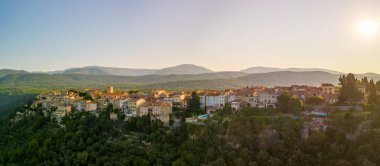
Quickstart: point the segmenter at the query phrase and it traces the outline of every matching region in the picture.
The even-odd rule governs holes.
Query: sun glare
[[[359,32],[364,36],[368,36],[366,37],[373,36],[374,36],[378,30],[379,28],[378,22],[374,20],[365,20],[361,22],[360,21],[359,28]]]

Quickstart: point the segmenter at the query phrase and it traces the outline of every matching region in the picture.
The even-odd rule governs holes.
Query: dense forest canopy
[[[77,112],[63,119],[64,128],[56,123],[56,121],[45,117],[38,108],[26,118],[14,123],[11,118],[2,122],[0,140],[1,147],[0,154],[0,164],[33,165],[168,165],[198,165],[202,163],[210,165],[374,165],[380,163],[380,144],[379,139],[373,139],[380,137],[380,112],[376,109],[367,109],[371,116],[364,112],[347,112],[331,114],[328,127],[325,133],[314,132],[306,140],[302,136],[302,126],[307,117],[294,119],[287,114],[274,109],[244,109],[235,113],[227,107],[217,113],[203,125],[183,124],[177,127],[164,126],[158,121],[150,121],[148,117],[134,118],[130,121],[114,120],[109,119],[110,111],[100,112],[99,116],[86,112]],[[25,112],[32,109],[28,107],[18,108],[18,112]],[[351,134],[355,135],[355,139],[348,139]],[[371,121],[363,130],[363,126]]]

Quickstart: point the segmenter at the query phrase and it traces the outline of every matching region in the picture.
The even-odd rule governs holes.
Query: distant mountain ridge
[[[316,71],[320,71],[329,73],[334,74],[345,74],[342,72],[326,69],[318,68],[285,68],[285,69],[273,67],[263,67],[259,66],[257,67],[253,67],[242,70],[240,71],[243,72],[252,74],[255,73],[266,73],[275,72],[284,71],[299,72]]]
[[[319,71],[305,72],[299,72],[281,71],[277,72],[252,74],[248,74],[240,72],[219,72],[200,74],[195,74],[177,75],[173,74],[169,75],[156,75],[134,76],[93,75],[65,74],[46,74],[42,73],[22,74],[10,74],[0,78],[0,85],[14,87],[21,87],[38,88],[51,89],[74,88],[103,87],[111,85],[121,88],[139,88],[144,89],[149,88],[153,89],[157,88],[180,89],[210,89],[233,88],[245,86],[254,86],[258,85],[267,86],[279,86],[302,85],[318,86],[322,83],[331,83],[337,85],[340,74],[333,74]],[[376,81],[380,80],[380,74],[357,74],[356,77],[360,79],[365,76]]]
[[[64,74],[95,75],[101,75],[124,76],[135,76],[158,75],[184,75],[191,74],[198,75],[196,74],[217,73],[221,73],[216,71],[211,70],[204,67],[191,64],[183,64],[175,66],[158,69],[148,69],[126,68],[103,67],[99,66],[90,66],[75,68],[69,68],[64,70],[60,70],[47,72],[29,72],[21,70],[16,70],[4,69],[0,70],[0,77],[3,77],[9,74],[26,74],[31,73],[58,74]],[[286,68],[266,67],[258,66],[245,69],[238,71],[231,71],[234,72],[238,72],[241,74],[257,74],[261,73],[284,72],[311,72],[315,71],[326,72],[332,74],[345,74],[345,73],[333,70],[326,69],[320,68]],[[375,73],[364,73],[370,75],[378,75]]]
[[[59,74],[76,74],[95,75],[107,75],[126,76],[136,76],[149,75],[153,74],[158,70],[156,69],[143,69],[123,68],[116,68],[108,67],[90,66],[86,66],[88,67],[78,68],[74,68],[63,71]]]
[[[200,74],[211,73],[215,72],[211,70],[204,67],[199,66],[190,64],[183,64],[181,65],[176,66],[172,67],[169,67],[158,70],[155,74],[161,75],[178,74]]]
[[[0,78],[10,74],[28,74],[29,72],[22,70],[18,70],[4,69],[0,69]]]

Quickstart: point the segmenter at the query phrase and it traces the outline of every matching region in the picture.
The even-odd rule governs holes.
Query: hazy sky
[[[82,0],[0,0],[0,68],[6,68],[44,71],[92,65],[133,68],[161,68],[186,63],[196,64],[215,70],[238,70],[255,66],[292,67],[316,67],[333,69],[345,72],[380,72],[380,31],[369,36],[365,36],[358,31],[359,23],[364,20],[374,20],[380,22],[380,0],[212,0],[116,0],[112,1]]]

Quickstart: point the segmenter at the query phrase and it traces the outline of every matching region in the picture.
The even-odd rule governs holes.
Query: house
[[[158,117],[159,116],[161,112],[160,107],[162,103],[160,102],[152,102],[151,107],[152,115],[151,113],[152,117]]]
[[[185,95],[182,93],[175,93],[177,94],[173,94],[172,97],[172,104],[174,108],[184,108],[183,106],[183,102],[185,98]]]
[[[74,105],[76,110],[79,111],[81,111],[85,109],[86,103],[85,101],[81,100],[76,100],[75,102],[74,100]]]
[[[231,109],[234,111],[236,111],[240,109],[240,103],[238,102],[231,102]]]
[[[128,107],[126,112],[127,114],[127,116],[136,116],[137,110],[142,104],[146,102],[146,100],[142,99],[130,99],[128,102],[127,107]]]
[[[142,104],[141,103],[140,107],[138,107],[136,115],[140,117],[146,115],[150,114],[149,113],[149,111],[152,107],[151,108],[152,104],[150,102],[146,102]]]
[[[97,110],[97,103],[91,101],[87,101],[85,102],[85,106],[84,110],[88,112],[94,111]]]
[[[226,100],[225,95],[223,93],[217,92],[208,92],[208,93],[201,95],[200,98],[201,107],[215,107],[220,108],[224,106],[225,106]]]
[[[226,90],[225,93],[226,102],[229,103],[236,101],[236,96],[233,90]]]
[[[103,109],[107,108],[108,102],[103,98],[98,99],[96,100],[97,104],[99,110],[105,110]]]
[[[336,94],[336,89],[334,85],[332,84],[327,83],[323,83],[323,85],[322,83],[320,87],[322,90],[322,94]]]
[[[70,105],[59,105],[56,110],[56,112],[55,110],[52,114],[52,117],[59,118],[66,116],[66,115],[72,111],[72,106]]]
[[[121,98],[117,99],[114,99],[112,102],[114,110],[115,109],[120,109],[121,110],[123,108],[124,104],[124,102],[128,102],[126,101],[128,100]]]
[[[248,103],[250,107],[259,107],[259,96],[257,95],[246,95],[248,96],[244,96],[242,101]]]
[[[172,104],[167,102],[163,102],[160,106],[160,111],[159,118],[161,121],[162,122],[165,124],[169,124],[170,116],[171,113],[172,115]]]
[[[322,96],[324,100],[324,104],[334,104],[338,102],[338,95],[336,89],[336,87],[332,84],[326,83],[322,83],[324,84],[321,84],[320,88],[322,92],[321,96]]]
[[[271,107],[275,108],[278,101],[277,100],[277,99],[279,95],[279,93],[272,91],[269,91],[261,93],[259,95],[259,107],[265,107],[263,108]]]
[[[136,111],[139,106],[146,102],[144,99],[132,99],[128,101],[128,110],[135,111]]]

